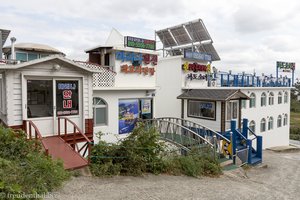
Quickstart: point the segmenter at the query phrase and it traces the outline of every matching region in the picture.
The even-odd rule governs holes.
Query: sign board
[[[143,49],[152,50],[156,50],[156,42],[155,40],[151,40],[140,38],[133,37],[129,36],[125,36],[124,39],[125,46],[130,47]]]
[[[277,61],[276,63],[277,69],[281,69],[283,73],[284,72],[290,72],[295,70],[295,63],[291,62],[285,62]]]
[[[76,115],[80,114],[79,113],[79,104],[78,85],[78,81],[60,81],[60,80],[56,82],[56,104],[57,116]]]
[[[203,61],[207,61],[211,62],[212,60],[212,56],[209,54],[208,54],[201,52],[196,52],[185,50],[184,53],[184,58],[191,59],[199,60]]]
[[[137,99],[126,99],[122,100],[119,100],[119,134],[123,134],[132,132],[135,126],[136,121],[139,116],[139,100]]]

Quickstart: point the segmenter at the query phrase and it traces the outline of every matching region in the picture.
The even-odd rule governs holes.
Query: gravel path
[[[139,200],[189,200],[212,199],[224,199],[228,200],[235,199],[261,199],[265,200],[288,199],[300,199],[300,152],[278,153],[270,151],[264,151],[264,167],[255,167],[245,171],[241,169],[227,172],[219,178],[212,178],[206,177],[198,179],[184,176],[151,175],[147,175],[143,177],[115,177],[111,178],[77,177],[66,183],[62,189],[54,193],[52,199],[60,199],[75,200],[83,199],[92,200],[96,199],[107,200],[127,199],[132,200],[138,199]]]

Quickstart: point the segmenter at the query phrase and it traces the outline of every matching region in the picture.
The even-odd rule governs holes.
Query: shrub
[[[176,175],[185,174],[185,175],[197,177],[203,175],[217,175],[221,173],[221,169],[219,164],[215,158],[211,148],[194,149],[185,156],[181,156],[175,153],[171,154],[165,151],[166,147],[164,143],[160,141],[160,136],[154,127],[146,127],[145,124],[140,123],[127,138],[115,144],[111,144],[101,141],[101,133],[100,136],[100,142],[93,147],[90,168],[93,175],[98,176],[127,175],[141,175],[144,173],[151,173],[155,174],[166,173]]]
[[[33,142],[27,140],[24,132],[20,131],[16,132],[11,129],[0,127],[0,149],[1,147],[0,156],[0,193],[11,194],[44,194],[60,186],[64,180],[65,180],[69,177],[69,173],[64,170],[62,162],[53,160],[40,151]]]

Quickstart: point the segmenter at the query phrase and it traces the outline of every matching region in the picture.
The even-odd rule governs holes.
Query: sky
[[[213,66],[222,71],[227,71],[253,73],[254,69],[257,74],[263,73],[275,75],[277,61],[296,62],[296,78],[300,75],[298,67],[300,63],[300,1],[296,0],[208,0],[150,0],[146,1],[140,0],[33,0],[21,1],[17,0],[0,0],[0,28],[11,30],[10,37],[15,36],[18,42],[30,42],[46,44],[54,47],[65,53],[69,59],[86,60],[87,56],[84,50],[104,43],[112,28],[117,29],[121,34],[150,39],[154,39],[155,30],[158,30],[201,18],[213,40],[213,44],[222,60],[213,62]],[[10,45],[10,40],[7,40],[6,45]]]

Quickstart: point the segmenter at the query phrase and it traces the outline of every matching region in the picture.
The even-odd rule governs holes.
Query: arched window
[[[278,104],[281,104],[282,102],[282,93],[280,91],[278,94]]]
[[[284,95],[284,103],[288,103],[288,92],[285,92]]]
[[[262,93],[261,98],[261,104],[262,108],[264,106],[266,106],[266,93]]]
[[[250,105],[249,106],[250,108],[254,108],[256,103],[256,97],[254,93],[251,93],[250,98]]]
[[[100,126],[107,125],[107,103],[102,99],[98,97],[94,97],[93,100],[93,107],[94,121],[94,125],[96,126]]]
[[[269,97],[269,105],[273,105],[274,103],[274,93],[272,92],[270,92]]]
[[[252,135],[252,133],[250,132],[252,131],[254,134],[255,132],[255,121],[253,120],[251,121],[250,121],[249,125],[249,129],[252,130],[249,132],[250,134],[248,135]]]
[[[260,130],[261,132],[265,132],[266,130],[266,120],[267,119],[263,118],[260,123]]]
[[[286,113],[284,116],[283,122],[283,126],[286,126],[288,122],[288,115]]]
[[[277,121],[277,126],[278,128],[282,126],[282,117],[283,116],[279,115]]]
[[[273,128],[273,120],[274,122],[273,117],[270,117],[268,123],[268,130],[272,130]]]

